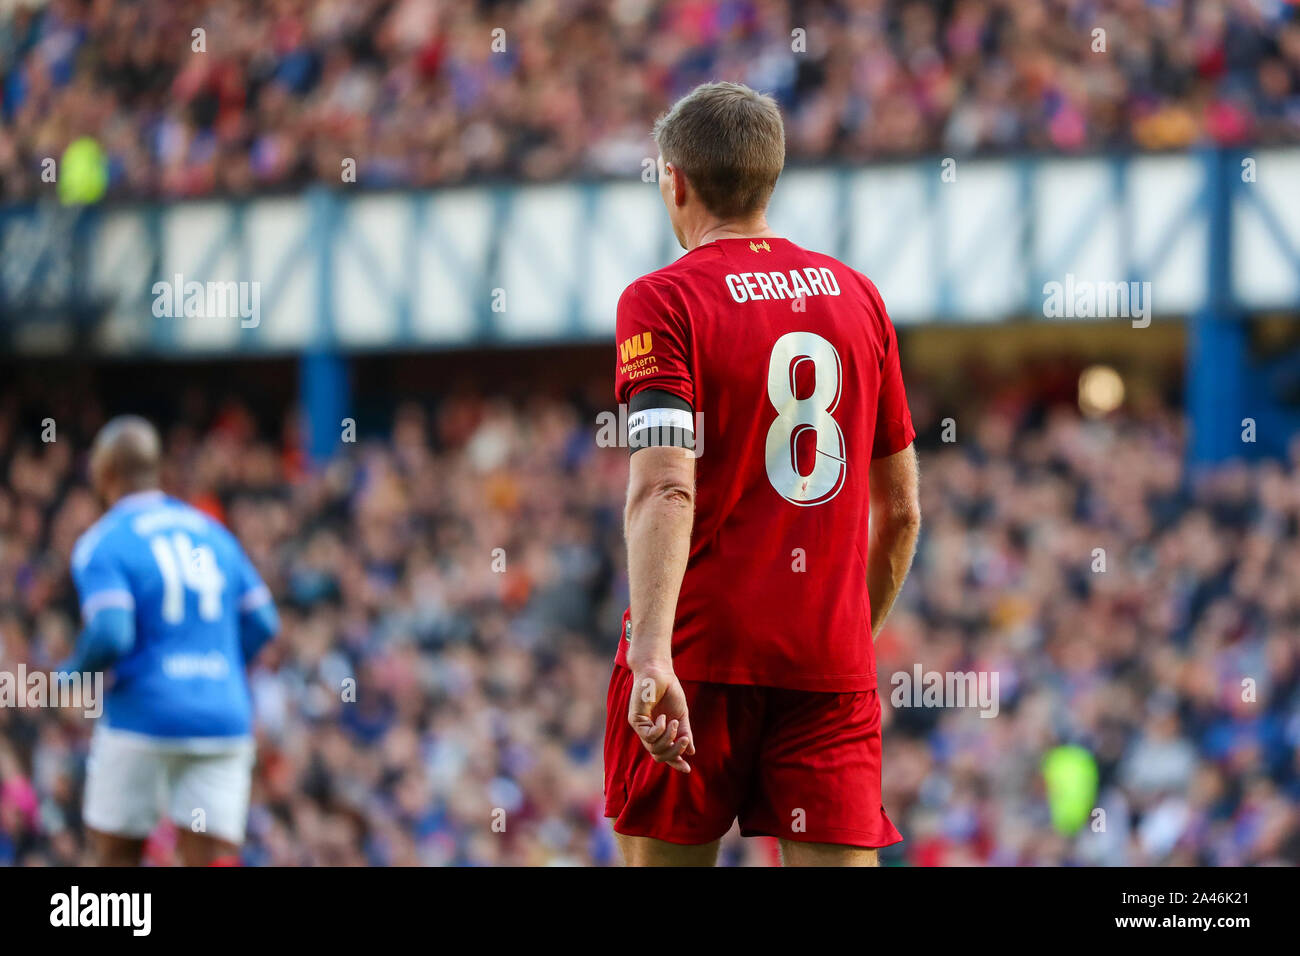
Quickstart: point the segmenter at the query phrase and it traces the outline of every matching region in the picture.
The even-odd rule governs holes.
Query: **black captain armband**
[[[653,446],[675,446],[687,448],[695,448],[694,421],[693,410],[688,402],[674,394],[662,389],[647,388],[635,394],[630,400],[627,430],[630,452]]]

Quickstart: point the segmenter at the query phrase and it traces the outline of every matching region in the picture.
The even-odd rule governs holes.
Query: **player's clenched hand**
[[[644,669],[635,672],[628,716],[629,722],[656,761],[664,763],[681,772],[690,773],[690,768],[683,757],[695,753],[689,721],[686,698],[680,683],[672,671],[663,669]]]

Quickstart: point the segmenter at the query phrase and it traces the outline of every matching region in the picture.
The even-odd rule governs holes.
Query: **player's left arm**
[[[899,451],[872,461],[869,472],[870,514],[867,580],[871,614],[871,632],[874,638],[878,637],[909,572],[915,554],[921,519],[919,503],[919,469],[914,445],[909,444]]]
[[[874,286],[868,281],[868,290],[879,310],[884,347],[880,362],[880,380],[869,478],[870,518],[867,579],[873,640],[877,637],[902,587],[914,557],[920,528],[919,477],[917,457],[913,443],[916,436],[909,409],[902,374],[897,335]]]
[[[121,555],[112,549],[110,543],[93,537],[80,541],[73,555],[72,576],[80,598],[84,625],[71,656],[57,668],[62,673],[105,671],[131,651],[135,642],[135,610],[134,597]]]

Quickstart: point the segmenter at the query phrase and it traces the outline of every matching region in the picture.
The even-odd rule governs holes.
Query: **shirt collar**
[[[161,502],[166,496],[160,489],[152,489],[131,493],[123,496],[113,505],[114,509],[136,509]]]

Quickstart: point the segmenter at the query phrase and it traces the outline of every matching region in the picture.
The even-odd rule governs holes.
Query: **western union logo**
[[[751,251],[756,252],[762,250],[770,252],[771,250],[769,244],[764,240],[760,242],[751,241],[749,244]]]
[[[621,362],[626,363],[635,358],[649,353],[652,348],[651,332],[644,332],[631,337],[620,344],[619,349]]]

